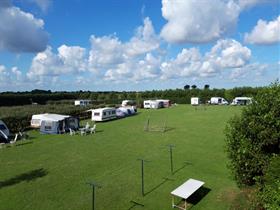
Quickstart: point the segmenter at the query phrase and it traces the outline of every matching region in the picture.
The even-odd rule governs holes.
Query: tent
[[[77,118],[66,115],[52,114],[44,114],[42,115],[40,121],[41,119],[40,131],[41,133],[50,134],[57,134],[61,133],[68,132],[70,127],[73,130],[77,130],[79,127],[79,121]]]
[[[0,142],[4,142],[6,143],[10,140],[8,139],[10,134],[10,133],[8,128],[5,123],[1,120],[0,121]]]
[[[116,113],[117,117],[121,118],[122,117],[131,116],[129,115],[134,115],[137,111],[136,107],[132,106],[127,106],[125,107],[119,107],[116,111]]]

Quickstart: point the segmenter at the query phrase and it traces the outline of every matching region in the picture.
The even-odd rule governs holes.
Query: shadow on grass
[[[133,208],[138,206],[143,207],[144,207],[144,204],[140,203],[141,202],[131,200],[130,203],[134,204],[130,207],[129,206],[128,210],[134,209]]]
[[[145,196],[151,193],[160,187],[168,181],[172,181],[174,180],[166,177],[164,177],[162,182],[161,182],[148,191],[149,192],[144,193],[144,197]]]
[[[194,165],[190,162],[184,162],[183,166],[182,166],[174,171],[173,174],[175,174],[182,170],[189,165]]]
[[[168,132],[174,130],[176,129],[172,127],[166,127],[165,130],[165,132]]]
[[[39,169],[37,169],[24,173],[11,178],[4,181],[0,181],[0,189],[6,187],[14,185],[24,181],[28,182],[33,181],[38,178],[42,177],[48,174],[48,173],[45,169],[41,168]]]
[[[211,190],[211,189],[206,187],[202,187],[199,189],[188,198],[187,199],[186,201],[191,204],[194,205],[195,205],[205,197]]]
[[[20,143],[22,142],[20,142],[14,146],[22,146],[30,144],[33,144],[33,142],[31,141],[27,142]]]

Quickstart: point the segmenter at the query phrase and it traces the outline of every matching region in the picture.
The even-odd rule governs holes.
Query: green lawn
[[[84,136],[56,135],[43,135],[36,131],[30,131],[31,139],[24,142],[19,142],[13,146],[0,149],[0,210],[86,210],[91,209],[91,187],[85,183],[93,180],[103,186],[96,191],[96,210],[112,210],[140,209],[159,210],[172,209],[170,192],[189,178],[197,179],[205,182],[204,192],[209,192],[191,207],[194,209],[230,209],[239,191],[226,166],[227,158],[225,153],[224,132],[225,125],[231,116],[240,113],[240,107],[222,106],[209,106],[206,110],[185,105],[180,105],[169,109],[151,110],[139,110],[138,115],[123,119],[97,124],[97,134]],[[168,132],[144,132],[143,127],[149,115],[152,124],[161,124],[165,121],[168,128]],[[145,197],[141,196],[140,162],[136,158],[142,158],[152,161],[145,164]],[[169,154],[166,144],[173,144],[177,146],[173,150],[175,174],[171,175],[170,171]],[[138,206],[132,207],[131,199],[144,204],[144,208]],[[167,182],[164,177],[170,178]]]

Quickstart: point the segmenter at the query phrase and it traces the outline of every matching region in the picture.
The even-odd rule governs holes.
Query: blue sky
[[[209,84],[213,88],[229,88],[237,86],[266,86],[280,77],[280,23],[279,0],[190,0],[186,1],[176,0],[105,0],[62,0],[58,1],[46,0],[1,0],[0,5],[0,91],[22,91],[35,89],[68,90],[114,90],[118,91],[127,90],[141,90],[181,88],[186,84],[195,84],[199,87]]]

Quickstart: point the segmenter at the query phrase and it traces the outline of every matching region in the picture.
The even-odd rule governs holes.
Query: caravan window
[[[105,117],[107,113],[105,112],[103,112],[103,114]]]
[[[150,105],[150,103],[145,103],[145,105]]]
[[[116,114],[116,111],[114,110],[113,109],[112,114]]]
[[[98,112],[94,112],[94,116],[100,116],[100,113]]]

